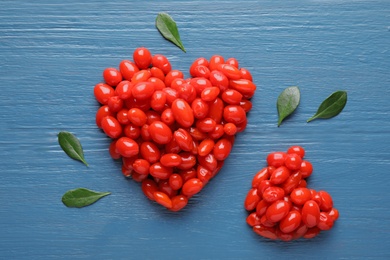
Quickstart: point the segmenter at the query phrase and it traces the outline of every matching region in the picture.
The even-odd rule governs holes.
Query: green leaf
[[[297,86],[293,86],[287,88],[282,91],[277,100],[277,106],[279,118],[278,121],[278,127],[279,127],[283,120],[288,116],[293,113],[298,106],[300,101],[300,91],[298,87]]]
[[[76,189],[67,191],[63,196],[62,199],[63,204],[67,206],[68,207],[75,207],[79,208],[87,206],[92,204],[103,197],[108,195],[112,193],[108,192],[99,192],[91,190],[84,188],[78,188]]]
[[[337,115],[342,111],[345,106],[347,102],[347,92],[345,91],[337,91],[335,92],[334,92],[322,102],[317,111],[315,115],[308,119],[307,122],[309,122],[315,119],[320,118],[326,119],[327,118],[331,118]]]
[[[88,165],[84,158],[83,150],[81,144],[77,138],[71,133],[65,131],[58,133],[58,141],[61,147],[68,156],[73,159],[83,162],[87,167]]]
[[[182,42],[181,41],[178,29],[176,23],[171,16],[166,13],[160,13],[157,15],[156,22],[155,20],[156,27],[164,38],[170,41],[180,48],[182,51],[186,52]]]

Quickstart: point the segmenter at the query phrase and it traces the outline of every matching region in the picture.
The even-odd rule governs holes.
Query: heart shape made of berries
[[[307,188],[307,184],[306,179],[313,173],[313,166],[309,161],[304,160],[305,150],[300,146],[292,146],[285,152],[273,152],[267,155],[267,166],[256,173],[252,181],[252,186],[247,195],[244,202],[244,206],[249,214],[246,219],[247,224],[252,227],[253,231],[263,237],[275,240],[279,239],[285,241],[295,240],[303,237],[307,239],[317,236],[321,231],[332,229],[334,222],[339,218],[339,213],[337,209],[333,207],[333,200],[330,194],[325,191],[317,191]]]
[[[96,114],[96,123],[112,141],[108,149],[113,159],[122,159],[122,171],[123,175],[141,183],[141,188],[146,197],[173,211],[179,211],[187,205],[188,199],[199,192],[221,169],[233,146],[235,135],[245,129],[247,124],[246,114],[251,110],[252,104],[250,100],[255,93],[256,87],[248,70],[240,67],[236,58],[225,59],[221,56],[215,55],[208,60],[202,57],[195,60],[188,71],[192,77],[185,79],[182,70],[172,70],[170,62],[165,56],[160,54],[152,55],[148,49],[141,47],[133,52],[133,61],[123,59],[118,68],[106,68],[103,72],[104,82],[96,84],[94,88],[95,98],[101,105]]]

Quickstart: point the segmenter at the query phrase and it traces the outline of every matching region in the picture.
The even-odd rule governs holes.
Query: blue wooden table
[[[210,0],[186,1],[94,1],[2,0],[0,8],[0,96],[0,259],[253,259],[344,258],[351,259],[390,258],[390,210],[389,195],[390,173],[390,0],[373,0],[225,1]],[[180,212],[172,213],[146,199],[137,183],[125,180],[121,173],[121,165],[111,159],[107,151],[109,140],[96,126],[94,116],[99,106],[93,96],[93,86],[102,80],[102,70],[107,67],[116,67],[122,59],[131,59],[134,49],[143,45],[155,53],[166,54],[174,68],[184,71],[188,78],[188,68],[194,59],[201,56],[208,58],[215,54],[237,58],[242,66],[250,70],[258,87],[246,131],[236,139],[236,143],[220,174]],[[270,151],[283,150],[294,144],[301,145],[307,150],[307,159],[314,164],[314,173],[308,182],[312,188],[328,190],[341,215],[333,229],[313,239],[286,243],[270,241],[254,234],[244,221],[247,214],[243,208],[243,201],[256,171],[265,165],[265,157]],[[113,193],[91,206],[81,209],[67,208],[60,202],[63,193],[78,186]],[[306,121],[329,94],[340,89],[348,91],[348,103],[340,116],[327,120]],[[301,103],[297,111],[278,128],[277,123],[276,99],[283,89],[296,84],[301,90]],[[162,11],[168,12],[177,22],[187,54],[164,40],[154,27],[155,16]],[[74,133],[81,141],[90,168],[68,158],[57,144],[57,133],[64,130]]]

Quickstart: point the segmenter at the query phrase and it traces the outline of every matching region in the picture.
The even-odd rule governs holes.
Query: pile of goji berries
[[[305,179],[309,177],[313,171],[312,164],[308,161],[303,159],[306,151],[300,146],[292,146],[285,152],[272,152],[267,157],[268,166],[260,170],[254,177],[252,181],[252,187],[246,197],[244,204],[245,209],[249,212],[246,222],[252,227],[254,232],[264,237],[275,240],[278,239],[288,241],[301,238],[313,238],[322,231],[331,229],[334,223],[339,218],[339,211],[333,207],[333,201],[331,196],[325,191],[317,191],[307,188],[307,183]]]
[[[113,159],[122,159],[123,164],[122,172],[125,176],[142,183],[142,190],[147,197],[173,211],[178,211],[187,205],[189,198],[199,192],[219,171],[232,149],[235,134],[244,130],[247,124],[246,114],[253,107],[249,99],[254,95],[256,88],[249,71],[239,67],[238,61],[234,58],[225,59],[217,54],[208,59],[200,57],[194,61],[189,70],[191,78],[184,79],[184,73],[178,70],[173,70],[169,61],[163,54],[152,55],[148,49],[142,47],[136,49],[133,54],[133,61],[123,59],[118,68],[106,68],[103,73],[104,83],[98,83],[94,88],[94,95],[101,106],[96,113],[96,123],[112,140],[109,150]]]

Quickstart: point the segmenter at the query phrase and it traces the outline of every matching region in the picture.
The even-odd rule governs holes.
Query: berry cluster
[[[102,105],[96,113],[96,123],[112,141],[108,150],[114,159],[121,159],[123,163],[122,172],[125,176],[142,183],[142,192],[150,199],[173,211],[177,211],[186,206],[190,197],[199,192],[217,173],[230,153],[234,142],[234,136],[245,129],[247,124],[246,114],[252,107],[250,99],[255,93],[256,87],[248,70],[239,67],[238,61],[234,58],[225,59],[217,54],[208,59],[200,57],[194,61],[189,70],[191,78],[184,79],[183,71],[173,70],[169,61],[163,54],[152,55],[148,49],[142,47],[136,49],[133,54],[133,61],[123,59],[118,68],[106,68],[103,73],[104,83],[98,83],[94,88],[95,99]]]
[[[249,213],[246,222],[252,227],[254,232],[262,236],[270,239],[288,241],[301,238],[313,238],[322,231],[331,229],[334,223],[338,218],[339,214],[338,210],[333,207],[333,201],[331,196],[325,191],[317,191],[307,188],[307,183],[305,179],[309,177],[313,171],[312,164],[308,161],[303,159],[306,151],[300,146],[293,146],[288,149],[287,153],[283,152],[272,152],[267,157],[268,166],[260,170],[254,177],[252,181],[252,186],[247,195],[244,204],[245,208]]]

